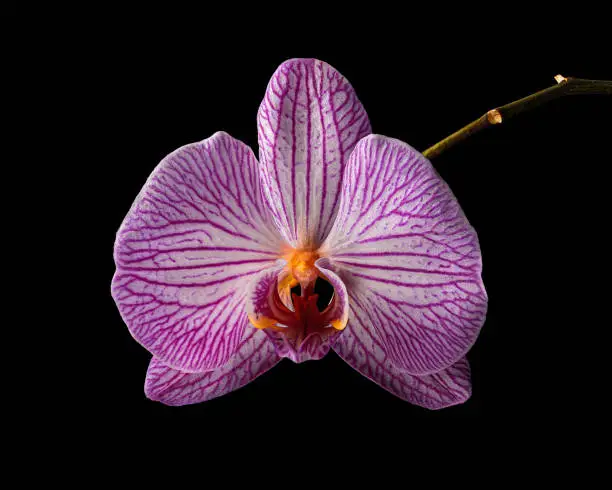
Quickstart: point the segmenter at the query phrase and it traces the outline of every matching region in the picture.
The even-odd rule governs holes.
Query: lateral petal
[[[481,277],[481,256],[476,232],[469,224],[452,192],[425,157],[404,142],[372,134],[360,141],[354,150],[347,166],[339,211],[334,226],[322,248],[323,252],[332,258],[347,289],[351,306],[349,322],[353,331],[362,330],[377,343],[398,370],[421,376],[439,371],[456,363],[472,346],[485,320],[487,297]]]
[[[245,310],[245,291],[249,281],[255,274],[274,264],[282,247],[281,240],[261,196],[258,164],[250,148],[222,131],[203,141],[187,145],[170,154],[158,165],[138,196],[118,232],[115,244],[115,261],[117,269],[112,284],[112,294],[123,318],[135,339],[166,365],[187,372],[201,372],[219,367],[226,363],[235,353],[248,321]]]

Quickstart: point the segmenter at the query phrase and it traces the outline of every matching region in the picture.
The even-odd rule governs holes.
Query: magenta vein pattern
[[[413,404],[435,410],[465,402],[471,395],[470,367],[467,359],[463,358],[450,367],[433,374],[421,376],[415,376],[402,372],[389,362],[387,356],[376,342],[370,345],[371,339],[364,340],[361,335],[349,334],[341,337],[333,348],[349,365],[362,374],[396,396]]]
[[[164,363],[183,371],[194,372],[212,369],[227,362],[236,349],[248,322],[244,308],[245,294],[243,285],[245,281],[277,260],[280,242],[261,195],[258,164],[250,148],[225,133],[217,133],[205,141],[184,146],[171,154],[160,163],[148,180],[118,232],[115,250],[117,271],[113,280],[112,293],[133,336]]]
[[[273,345],[262,330],[251,329],[245,332],[245,337],[240,344],[236,353],[228,363],[218,369],[202,373],[184,373],[168,367],[154,357],[150,363],[145,384],[145,392],[151,399],[161,401],[168,405],[182,405],[202,402],[218,397],[242,387],[277,364],[280,359],[276,354]]]
[[[282,64],[272,77],[258,113],[258,130],[261,161],[266,194],[272,207],[275,221],[288,242],[294,246],[317,245],[321,243],[331,228],[336,213],[345,164],[354,145],[371,131],[368,117],[349,82],[333,68],[322,61],[297,59]]]
[[[338,338],[338,351],[366,371],[374,370],[377,364],[386,360],[372,355],[387,356],[397,370],[415,375],[427,375],[451,366],[461,359],[474,342],[485,319],[487,298],[481,278],[481,261],[477,235],[466,219],[451,191],[425,158],[405,143],[373,134],[359,142],[349,160],[337,218],[324,247],[332,257],[348,290],[351,308],[348,328],[350,334]]]

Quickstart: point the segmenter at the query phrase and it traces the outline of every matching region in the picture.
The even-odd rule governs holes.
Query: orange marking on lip
[[[338,319],[337,319],[330,322],[333,328],[334,328],[337,330],[343,330],[346,326],[347,322],[343,322],[342,320]]]
[[[255,328],[262,329],[270,328],[274,330],[283,330],[283,328],[276,326],[278,322],[274,319],[269,317],[263,316],[258,317],[260,318],[255,318],[254,316],[249,314],[248,317],[250,322]]]

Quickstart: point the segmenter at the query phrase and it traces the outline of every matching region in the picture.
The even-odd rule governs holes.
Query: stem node
[[[612,81],[600,80],[590,80],[574,78],[567,78],[559,74],[554,77],[557,84],[518,100],[489,111],[479,118],[434,145],[423,152],[424,156],[431,159],[466,138],[492,125],[501,124],[503,120],[511,117],[517,114],[564,95],[589,94],[612,95]]]

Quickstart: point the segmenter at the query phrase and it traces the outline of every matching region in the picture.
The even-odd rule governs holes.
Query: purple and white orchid
[[[353,368],[404,400],[433,410],[463,402],[471,395],[469,364],[464,356],[475,341],[486,316],[487,297],[481,278],[481,258],[477,236],[449,188],[425,157],[402,141],[372,134],[368,117],[349,82],[327,63],[311,59],[293,59],[282,64],[273,75],[258,114],[259,163],[249,147],[221,131],[206,140],[181,147],[162,160],[144,186],[118,231],[115,247],[116,270],[111,292],[133,337],[153,354],[144,387],[148,397],[173,406],[210,400],[246,385],[285,357],[297,362],[323,358],[331,348]],[[323,277],[335,290],[328,306],[319,311],[313,285]],[[299,284],[300,295],[290,293]]]

